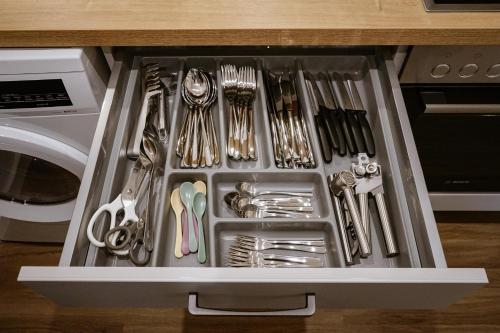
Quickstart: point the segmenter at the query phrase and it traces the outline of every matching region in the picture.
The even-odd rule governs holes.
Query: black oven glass
[[[39,108],[43,107],[66,106],[71,106],[72,103],[70,98],[61,79],[50,79],[46,80],[34,80],[12,81],[0,81],[0,109]]]
[[[500,185],[498,169],[500,165],[500,85],[453,85],[447,86],[425,85],[403,85],[402,89],[412,129],[428,189],[437,192],[500,192]],[[490,109],[480,107],[491,105]]]
[[[38,205],[49,205],[63,203],[75,199],[78,193],[80,185],[80,180],[75,175],[61,167],[42,159],[27,155],[5,150],[0,150],[0,199],[22,203]]]

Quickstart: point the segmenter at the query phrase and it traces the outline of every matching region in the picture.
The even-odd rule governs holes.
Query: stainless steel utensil
[[[308,197],[312,197],[314,193],[310,192],[303,192],[281,191],[272,191],[266,190],[260,191],[256,188],[254,184],[249,182],[238,182],[236,186],[237,191],[248,195],[254,198],[260,196],[266,195],[281,196],[285,196]]]
[[[316,268],[325,267],[321,259],[316,257],[298,256],[290,256],[275,254],[263,253],[255,251],[241,251],[236,248],[230,248],[226,262],[226,266],[237,267],[271,267],[275,268],[282,267],[298,268],[302,267],[307,268]]]
[[[270,249],[274,249],[289,250],[322,254],[326,253],[326,248],[324,242],[324,240],[320,241],[296,241],[288,240],[284,241],[274,240],[268,240],[260,238],[254,237],[242,236],[238,236],[234,239],[233,244],[234,248],[242,249],[250,251],[261,251]]]
[[[178,137],[176,152],[181,159],[181,167],[186,168],[209,167],[220,162],[219,155],[218,141],[210,108],[215,101],[217,96],[217,90],[215,81],[211,75],[204,70],[199,68],[191,68],[186,74],[181,92],[183,99],[188,107],[187,114]]]
[[[361,257],[368,257],[371,253],[363,226],[361,220],[358,206],[355,200],[353,187],[356,185],[356,180],[352,172],[347,170],[344,170],[336,174],[329,176],[329,183],[330,189],[335,196],[339,196],[343,194],[349,209],[349,212],[353,222],[358,240],[359,240],[360,252]]]
[[[368,196],[370,193],[374,196],[380,220],[388,257],[398,256],[399,250],[387,209],[384,196],[381,168],[376,162],[370,162],[367,154],[359,154],[356,162],[352,164],[352,168],[353,172],[356,176],[356,191],[360,205],[360,209],[365,212],[366,216],[361,215],[362,223],[368,235],[370,228]]]

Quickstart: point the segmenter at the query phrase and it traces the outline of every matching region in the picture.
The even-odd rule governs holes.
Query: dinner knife
[[[349,89],[350,95],[354,105],[354,109],[357,110],[356,114],[361,130],[366,148],[366,152],[369,157],[375,156],[375,145],[374,141],[373,132],[367,119],[366,115],[367,113],[364,107],[358,91],[356,87],[355,82],[350,74],[346,73],[344,76],[346,80]]]
[[[341,123],[345,138],[348,149],[351,155],[355,155],[360,151],[357,145],[357,141],[362,141],[361,131],[355,117],[353,113],[353,107],[342,77],[338,72],[334,72],[332,76],[337,85],[337,92],[339,95],[342,102],[342,108],[345,112],[345,116],[343,118]],[[357,133],[359,136],[356,140],[356,135]]]
[[[319,140],[322,153],[324,161],[328,163],[332,161],[332,146],[331,139],[327,133],[326,122],[323,113],[320,111],[318,97],[314,89],[312,82],[314,82],[314,79],[310,73],[305,72],[304,75],[307,89],[311,102],[315,125],[316,132]]]
[[[328,109],[326,113],[330,123],[333,124],[333,132],[335,140],[334,147],[337,151],[340,156],[345,156],[347,152],[346,151],[346,142],[341,125],[344,120],[345,123],[345,116],[342,110],[339,108],[337,103],[333,94],[333,89],[327,75],[323,73],[319,73],[319,78],[323,93],[325,104]]]

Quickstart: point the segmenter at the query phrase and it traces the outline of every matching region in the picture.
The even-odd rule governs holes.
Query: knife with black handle
[[[366,152],[369,157],[374,157],[376,153],[374,140],[373,133],[370,126],[366,116],[367,113],[364,108],[358,91],[352,76],[346,73],[344,76],[348,85],[350,94],[354,107],[356,111],[356,115],[361,129],[362,134],[366,148]]]
[[[325,113],[328,120],[333,128],[332,130],[335,141],[334,148],[340,156],[345,156],[347,152],[346,147],[346,142],[342,127],[342,119],[344,119],[343,115],[343,111],[339,108],[334,96],[333,91],[331,84],[327,75],[323,73],[318,74],[320,84],[323,92],[324,103],[326,107],[326,112]]]
[[[308,73],[304,73],[305,81],[308,92],[311,102],[317,136],[320,142],[320,145],[324,161],[328,163],[332,161],[332,144],[330,136],[328,132],[327,125],[325,118],[324,112],[322,112],[319,106],[318,98],[317,93],[314,88],[313,84],[315,79]]]
[[[352,105],[346,88],[342,77],[339,73],[335,72],[333,75],[333,79],[337,85],[337,91],[342,101],[342,108],[344,111],[342,115],[341,114],[342,119],[340,119],[349,152],[352,155],[357,155],[360,151],[358,145],[358,141],[363,141],[361,130],[357,123],[356,118],[353,114]]]

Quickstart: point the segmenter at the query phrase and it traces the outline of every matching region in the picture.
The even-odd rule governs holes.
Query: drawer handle
[[[203,308],[198,306],[198,293],[190,293],[189,296],[188,309],[190,314],[201,316],[310,316],[314,314],[316,309],[315,294],[306,294],[306,303],[304,308],[279,310],[273,311],[248,311],[226,310]]]

